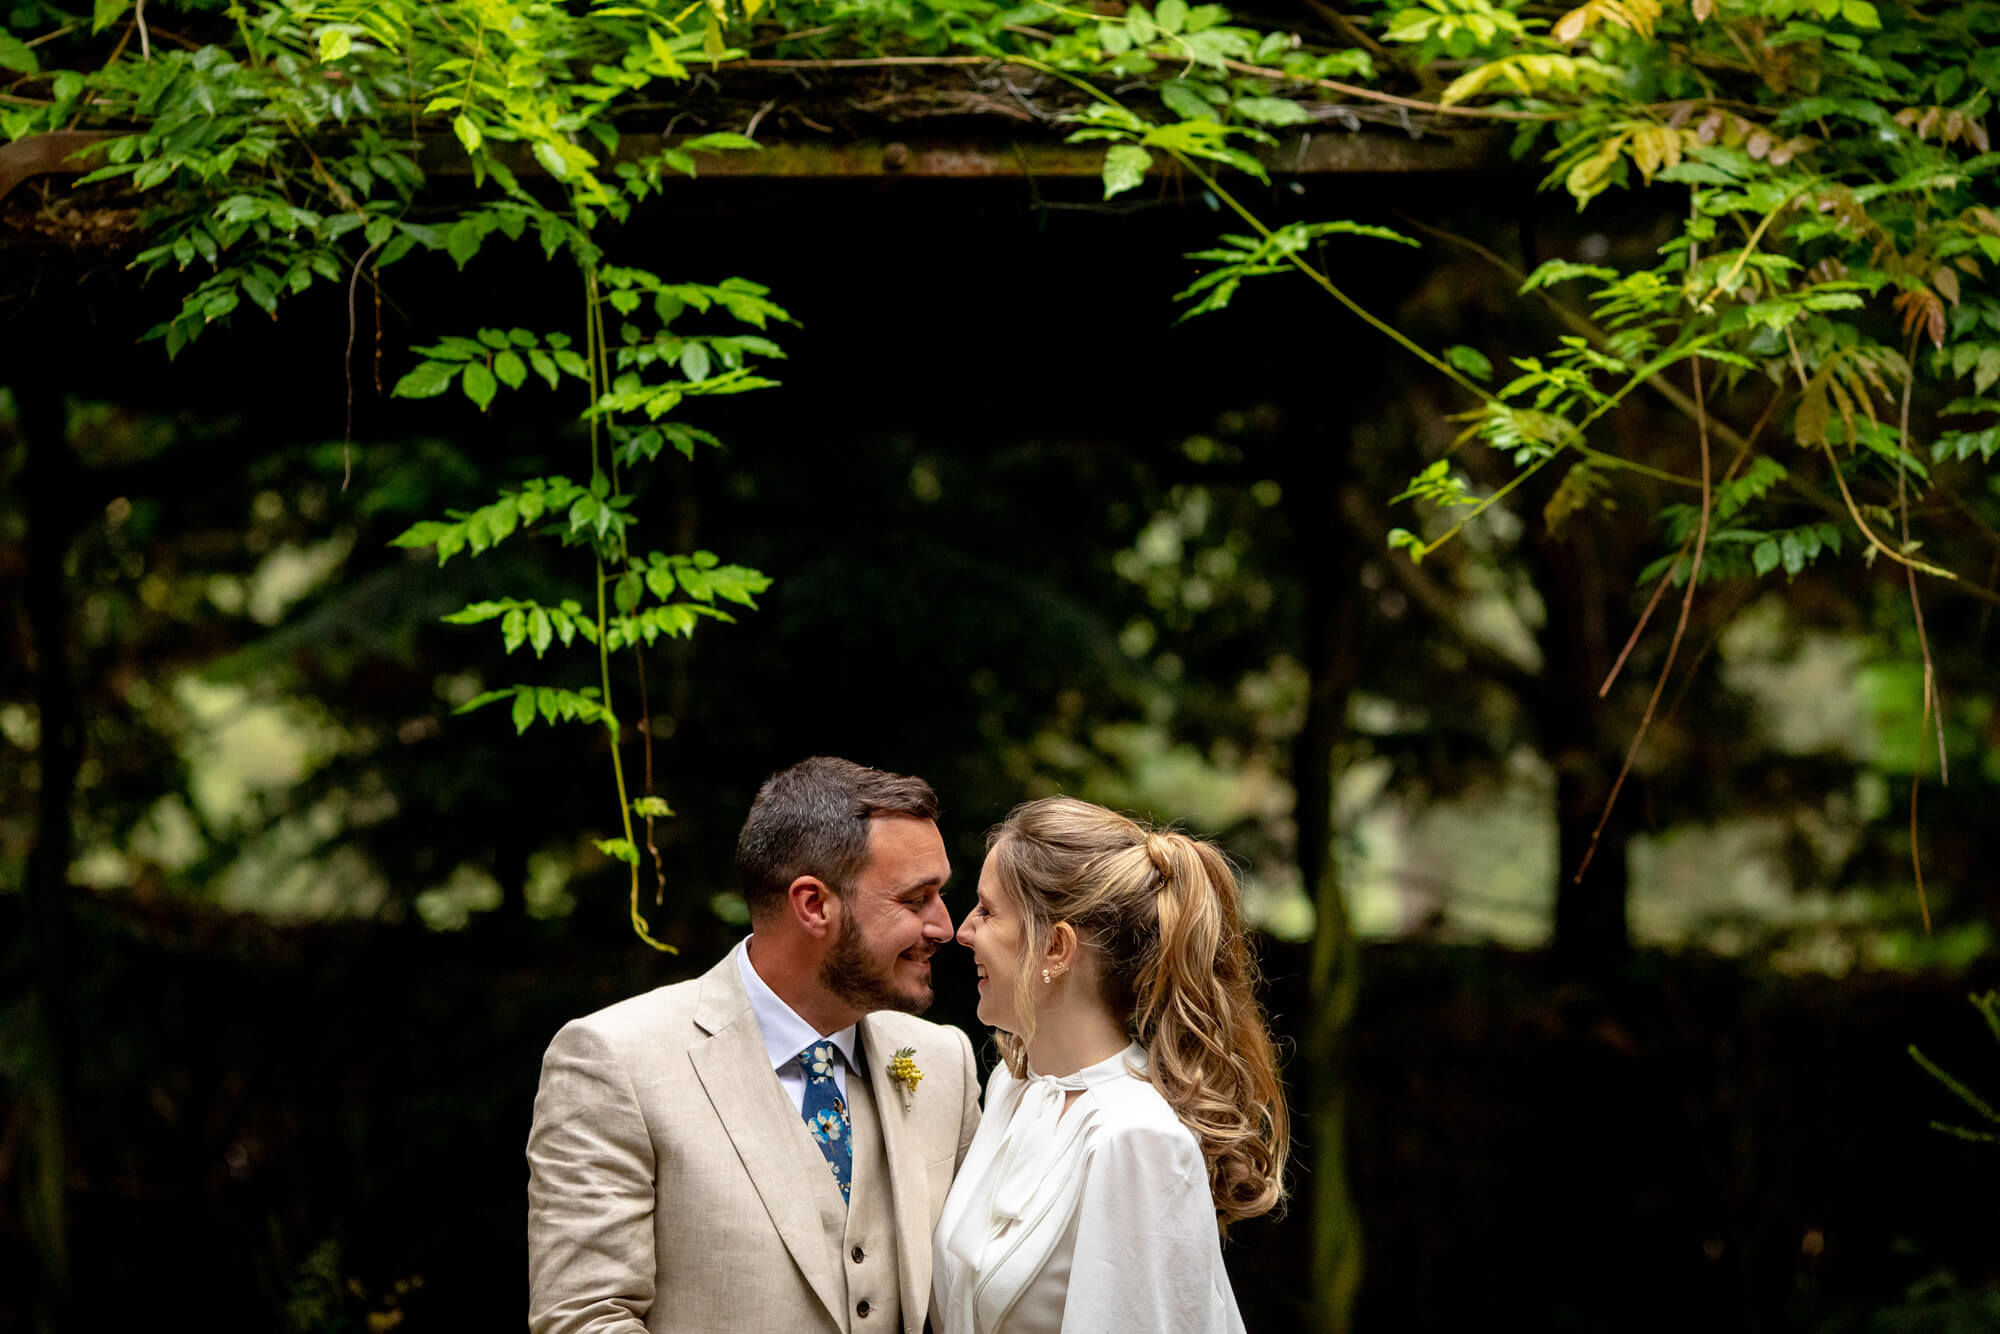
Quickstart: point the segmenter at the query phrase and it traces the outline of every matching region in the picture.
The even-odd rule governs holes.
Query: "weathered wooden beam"
[[[839,141],[778,141],[755,151],[695,154],[702,178],[880,179],[1093,178],[1100,174],[1105,150],[1101,146],[986,138],[916,138]],[[1336,130],[1296,134],[1255,154],[1274,175],[1345,173],[1409,174],[1478,172],[1507,166],[1505,132],[1456,130],[1448,134],[1361,133]],[[427,173],[441,176],[470,175],[472,165],[453,137],[428,136],[419,162]],[[679,141],[655,135],[627,134],[620,139],[616,160],[635,161],[653,156]],[[544,174],[526,151],[489,141],[488,147],[520,175]]]
[[[58,131],[28,137],[0,146],[0,201],[18,185],[34,176],[57,173],[79,174],[93,169],[96,164],[85,160],[86,150],[103,140],[114,136],[108,132],[92,131]]]
[[[1093,178],[1100,173],[1104,150],[1099,146],[985,138],[915,138],[844,141],[778,141],[758,151],[696,154],[701,176],[729,178],[868,179]],[[1331,130],[1296,134],[1255,154],[1274,175],[1457,173],[1494,169],[1506,165],[1504,132],[1480,130],[1418,135]],[[64,131],[35,135],[0,147],[0,200],[23,181],[42,174],[86,172],[92,168],[86,150],[114,134],[101,131]],[[431,135],[424,138],[419,161],[429,175],[468,176],[473,167],[453,136]],[[638,161],[680,141],[656,135],[628,134],[619,141],[618,161]],[[541,167],[520,145],[492,143],[490,149],[519,175],[543,175]]]

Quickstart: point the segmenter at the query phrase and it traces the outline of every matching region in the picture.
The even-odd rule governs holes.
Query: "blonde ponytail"
[[[1032,970],[1057,922],[1068,922],[1097,957],[1105,1002],[1148,1053],[1150,1079],[1184,1124],[1196,1135],[1209,1169],[1212,1196],[1221,1226],[1268,1212],[1281,1203],[1289,1124],[1272,1041],[1255,994],[1256,970],[1241,925],[1240,892],[1228,862],[1213,845],[1178,832],[1149,828],[1111,811],[1070,798],[1049,798],[1019,806],[988,836],[989,861],[1022,913],[1029,943],[1014,993],[1025,1001],[1033,994]],[[1029,1032],[997,1035],[1003,1056],[1017,1076],[1022,1074],[1034,1017],[1031,1003],[1018,1007]]]

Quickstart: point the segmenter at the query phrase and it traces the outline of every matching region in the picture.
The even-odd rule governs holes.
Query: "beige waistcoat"
[[[843,1202],[831,1171],[814,1176],[813,1191],[832,1266],[842,1275],[844,1328],[852,1334],[899,1328],[901,1303],[898,1288],[898,1255],[887,1163],[883,1150],[880,1126],[868,1080],[852,1070],[847,1079],[852,1145],[851,1202]],[[857,1314],[865,1300],[869,1314]],[[800,1118],[801,1133],[812,1139]],[[921,1315],[912,1328],[922,1330]],[[863,1052],[860,1059],[865,1067],[869,1057]]]
[[[848,1072],[855,1153],[852,1206],[844,1207],[822,1155],[772,1068],[732,956],[699,978],[650,992],[564,1026],[545,1056],[529,1142],[529,1324],[535,1334],[809,1334],[921,1334],[929,1302],[932,1230],[978,1118],[978,1078],[970,1044],[962,1031],[894,1013],[871,1014],[859,1023],[862,1070]],[[925,1077],[907,1106],[885,1070],[891,1055],[908,1046]]]

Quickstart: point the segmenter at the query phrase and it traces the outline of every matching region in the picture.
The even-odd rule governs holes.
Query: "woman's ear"
[[[1079,938],[1072,925],[1066,921],[1056,923],[1051,929],[1045,954],[1044,965],[1053,976],[1059,976],[1075,966],[1080,950]]]

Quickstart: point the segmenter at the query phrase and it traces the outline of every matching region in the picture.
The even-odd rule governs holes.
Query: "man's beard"
[[[844,917],[839,934],[819,970],[819,982],[831,993],[845,1003],[865,1013],[884,1009],[919,1015],[928,1009],[933,999],[933,989],[925,985],[920,996],[898,991],[891,980],[895,960],[891,958],[886,969],[875,964],[865,952],[860,933],[851,917]]]

